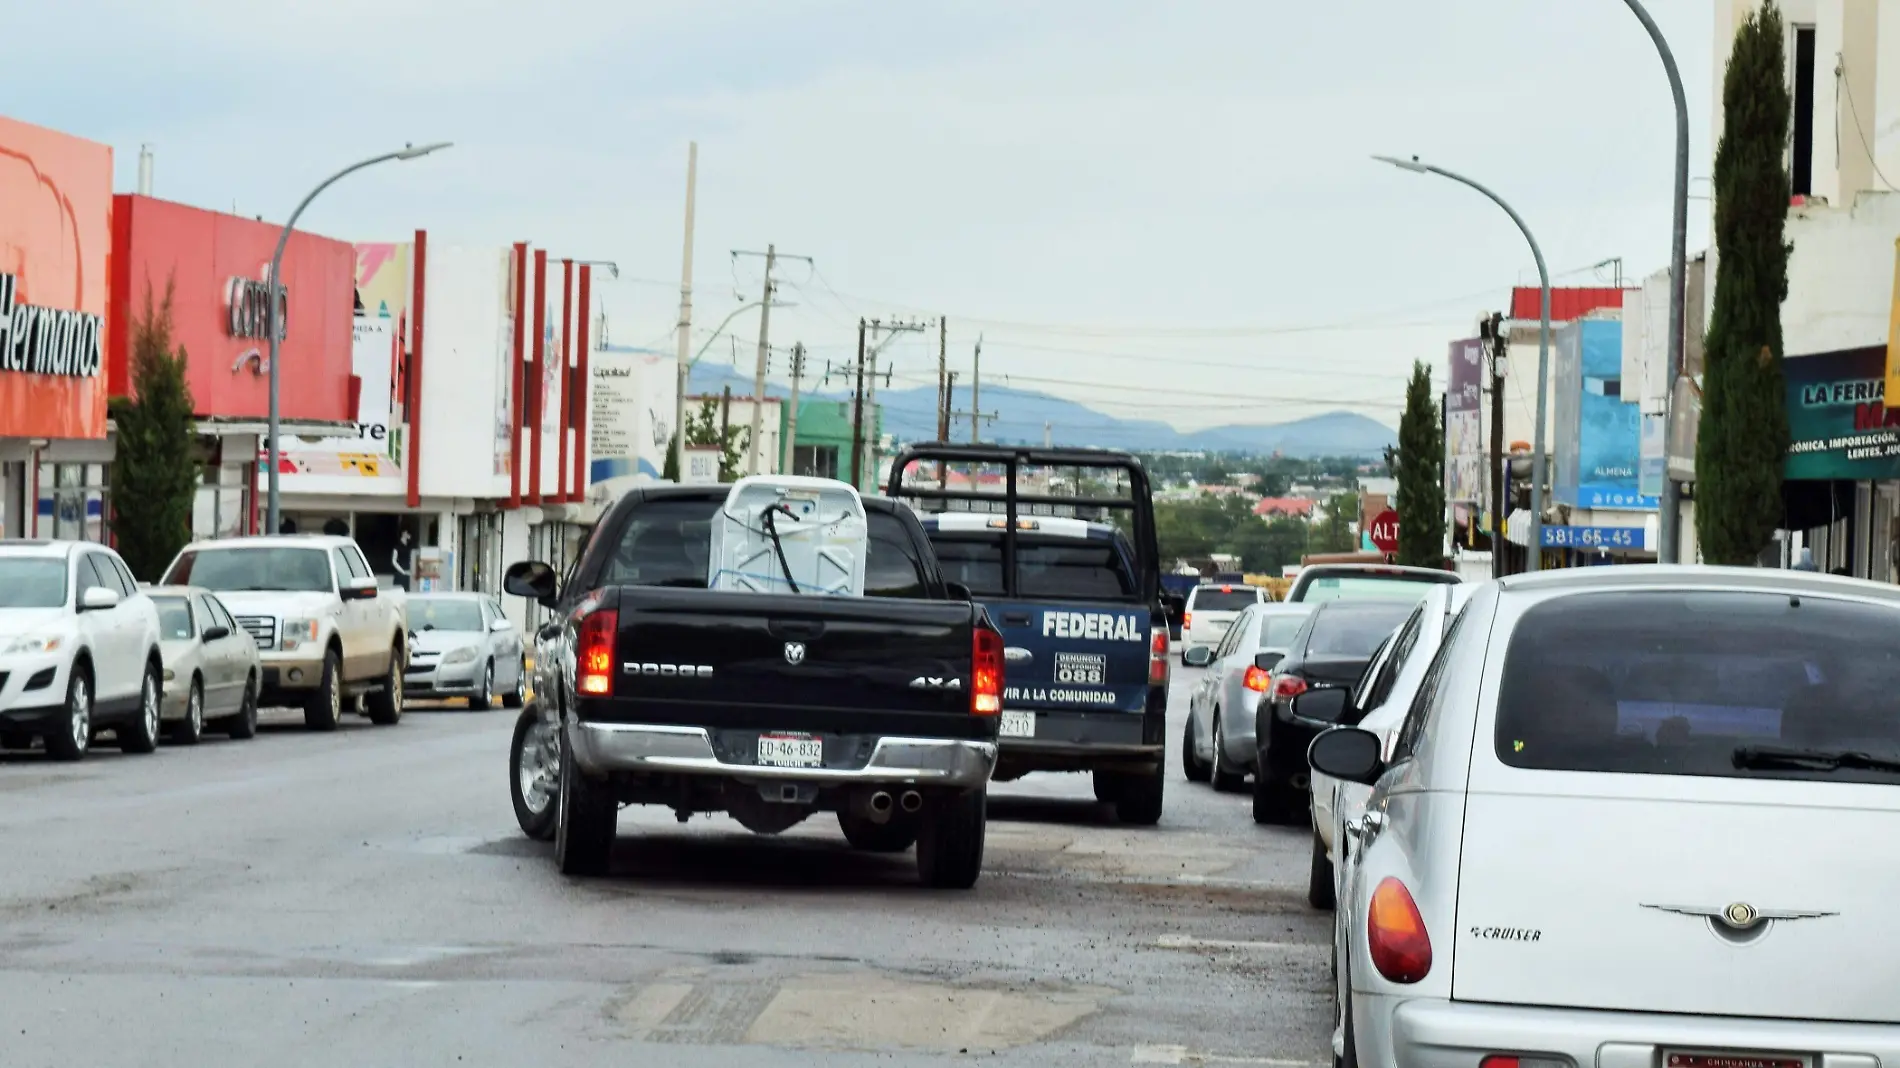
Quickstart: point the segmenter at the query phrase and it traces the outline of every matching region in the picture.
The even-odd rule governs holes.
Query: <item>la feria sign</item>
[[[17,301],[17,277],[0,272],[0,371],[84,378],[97,377],[102,365],[102,317],[86,313],[28,305]]]

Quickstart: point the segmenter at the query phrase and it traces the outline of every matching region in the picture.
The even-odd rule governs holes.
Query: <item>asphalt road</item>
[[[1328,1059],[1327,919],[1303,905],[1309,832],[1252,825],[1245,800],[1184,781],[1176,755],[1188,673],[1176,665],[1167,810],[1159,828],[1122,828],[1081,776],[1038,776],[993,788],[986,872],[972,892],[930,892],[916,886],[913,857],[854,854],[826,815],[775,838],[756,837],[722,816],[679,825],[665,810],[623,811],[613,877],[576,883],[555,873],[548,847],[524,839],[515,827],[504,778],[512,713],[414,709],[393,729],[351,717],[335,735],[306,735],[290,713],[267,713],[260,738],[126,758],[105,745],[81,766],[47,764],[37,754],[0,757],[0,1061],[10,1068],[507,1065],[930,1065],[979,1059],[1000,1065],[1321,1064]]]

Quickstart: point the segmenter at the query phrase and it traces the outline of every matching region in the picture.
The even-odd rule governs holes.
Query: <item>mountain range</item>
[[[1298,456],[1378,456],[1397,441],[1394,430],[1364,415],[1340,410],[1279,423],[1226,425],[1184,432],[1162,421],[1120,418],[1047,393],[997,386],[982,388],[979,400],[984,411],[996,416],[982,425],[983,440],[1010,443],[1042,443],[1045,437],[1056,446],[1095,446],[1135,451],[1211,451]],[[880,389],[874,398],[884,411],[884,431],[900,441],[926,441],[936,437],[936,390],[932,387]],[[688,388],[692,394],[716,394],[729,385],[735,394],[750,394],[752,379],[725,365],[702,363],[693,369]],[[958,385],[952,408],[967,412],[970,408],[970,390]],[[804,391],[802,395],[845,401],[848,391]],[[767,395],[788,398],[789,387],[768,381]],[[966,421],[952,428],[952,438],[968,439],[969,427]]]

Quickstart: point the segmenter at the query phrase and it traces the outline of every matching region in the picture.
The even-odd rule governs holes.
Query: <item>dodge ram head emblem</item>
[[[788,664],[797,665],[802,663],[806,655],[806,647],[804,643],[798,642],[787,642],[784,646],[784,658]]]

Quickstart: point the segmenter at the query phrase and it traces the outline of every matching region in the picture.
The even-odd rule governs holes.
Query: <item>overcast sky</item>
[[[9,115],[113,144],[121,191],[135,186],[138,145],[154,145],[157,196],[277,220],[336,167],[410,141],[454,140],[451,152],[364,172],[331,189],[305,216],[305,227],[347,240],[401,239],[421,226],[440,239],[534,242],[556,255],[617,260],[622,278],[601,288],[614,343],[670,345],[678,297],[687,142],[699,141],[696,322],[704,332],[759,289],[762,262],[728,253],[777,246],[816,262],[785,261],[773,343],[806,342],[819,366],[850,356],[858,316],[948,316],[951,366],[966,371],[981,332],[984,379],[1069,396],[1116,415],[1161,418],[1182,427],[1283,420],[1343,406],[1393,424],[1411,360],[1425,358],[1442,381],[1446,344],[1536,273],[1510,220],[1469,189],[1371,163],[1369,154],[1412,155],[1474,176],[1510,199],[1534,228],[1559,284],[1609,283],[1613,256],[1635,277],[1666,265],[1673,127],[1667,84],[1651,43],[1621,0],[1175,0],[960,0],[933,4],[863,0],[541,0],[313,0],[309,2],[0,0],[9,41],[0,87]],[[1692,176],[1708,175],[1713,21],[1707,0],[1649,0],[1679,58],[1691,108]],[[935,382],[935,334],[893,344],[898,385]],[[752,367],[758,317],[735,320],[742,365]],[[1706,245],[1708,201],[1691,201],[1691,252]]]

